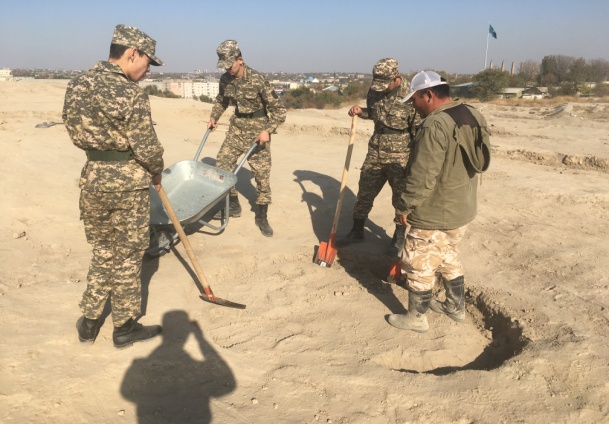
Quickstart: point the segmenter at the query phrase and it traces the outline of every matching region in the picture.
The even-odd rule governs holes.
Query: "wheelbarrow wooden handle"
[[[205,293],[211,302],[215,301],[215,297],[209,285],[201,267],[194,253],[187,237],[179,220],[176,215],[163,187],[161,186],[158,194],[178,234],[181,241],[184,246],[194,268],[197,276],[204,289]]]

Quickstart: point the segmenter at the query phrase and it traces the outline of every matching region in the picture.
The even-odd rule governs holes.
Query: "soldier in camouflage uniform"
[[[401,197],[405,176],[405,170],[409,152],[409,143],[415,122],[416,113],[410,104],[401,103],[408,90],[408,84],[403,81],[398,69],[398,64],[395,59],[387,58],[378,61],[373,68],[373,81],[367,96],[367,108],[353,106],[348,112],[350,116],[357,115],[364,119],[372,119],[375,125],[373,134],[368,142],[368,152],[361,169],[357,199],[353,212],[353,227],[347,235],[337,241],[336,245],[340,247],[364,241],[364,225],[376,197],[387,181],[392,189],[392,205],[397,211],[401,206]],[[394,234],[387,253],[391,256],[399,256],[404,246],[405,226],[397,222]]]
[[[410,225],[406,240],[404,255],[401,266],[402,285],[409,291],[407,314],[391,314],[387,320],[393,327],[425,333],[429,327],[426,314],[429,308],[458,322],[464,321],[465,315],[464,269],[458,257],[457,247],[465,234],[468,223],[475,218],[477,210],[477,173],[486,171],[490,162],[490,134],[485,119],[478,110],[461,102],[451,100],[449,87],[445,79],[433,71],[424,71],[416,74],[411,83],[409,92],[404,101],[411,100],[414,107],[424,120],[417,130],[408,164],[405,189],[402,195],[403,206],[397,210],[396,220],[405,225]],[[443,279],[446,297],[445,301],[432,300],[432,291],[438,274]]]
[[[141,313],[141,286],[140,275],[144,250],[149,246],[149,187],[152,182],[159,191],[163,166],[163,149],[154,131],[148,97],[136,83],[146,75],[152,65],[164,65],[155,55],[155,41],[137,28],[119,24],[114,32],[108,61],[100,61],[86,73],[72,80],[67,87],[63,112],[63,120],[73,144],[86,152],[87,160],[81,173],[80,215],[84,223],[86,237],[93,250],[87,280],[87,286],[80,303],[83,316],[76,322],[80,342],[93,342],[98,334],[101,326],[101,316],[107,300],[111,298],[114,346],[121,347],[153,337],[161,332],[161,326],[145,326],[135,321]]]
[[[239,157],[248,150],[255,141],[259,143],[247,161],[255,177],[257,192],[255,222],[264,236],[271,237],[274,233],[267,220],[268,206],[271,202],[270,172],[271,168],[271,134],[275,133],[279,125],[285,121],[286,109],[265,77],[245,64],[237,42],[233,40],[226,40],[217,48],[218,62],[217,67],[226,70],[220,80],[219,92],[211,113],[208,128],[216,129],[218,120],[229,106],[234,106],[235,110],[230,122],[228,133],[219,151],[216,166],[232,173]],[[237,192],[233,187],[230,194],[230,202],[229,213],[231,217],[238,217],[242,214]]]

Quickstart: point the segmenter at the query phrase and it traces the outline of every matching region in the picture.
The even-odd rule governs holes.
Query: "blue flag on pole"
[[[493,38],[497,39],[497,35],[495,31],[492,26],[492,25],[489,24],[489,33]]]

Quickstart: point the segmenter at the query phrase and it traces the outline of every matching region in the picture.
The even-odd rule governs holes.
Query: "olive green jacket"
[[[490,159],[490,134],[484,117],[473,107],[465,104],[478,125],[457,125],[454,119],[443,111],[457,106],[462,103],[454,100],[434,110],[426,117],[418,129],[411,151],[407,167],[406,188],[401,196],[406,208],[397,212],[402,215],[408,215],[407,219],[412,228],[446,230],[458,228],[472,221],[477,213],[477,191],[478,173],[487,169]],[[480,154],[480,146],[484,146],[484,155]]]

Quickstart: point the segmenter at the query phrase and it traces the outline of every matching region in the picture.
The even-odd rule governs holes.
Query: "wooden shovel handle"
[[[333,247],[333,236],[335,236],[340,215],[341,208],[344,195],[344,190],[346,185],[347,179],[353,148],[355,137],[355,131],[357,119],[357,115],[354,115],[352,118],[348,148],[344,167],[343,172],[338,200],[334,218],[332,227],[331,231],[331,235],[330,246]]]
[[[161,186],[158,194],[178,234],[181,241],[184,246],[198,278],[202,285],[207,296],[213,301],[215,298],[201,267],[194,253],[187,237],[179,220],[176,215],[163,187]]]

